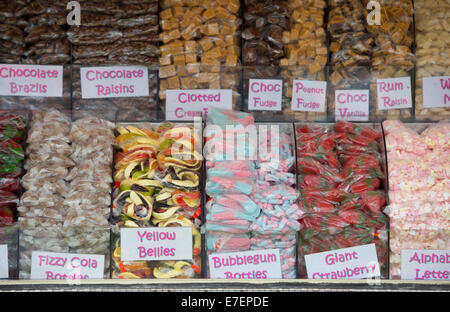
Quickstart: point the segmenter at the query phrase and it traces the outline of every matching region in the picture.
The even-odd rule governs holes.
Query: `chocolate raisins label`
[[[84,67],[80,68],[81,85],[82,99],[106,98],[129,97],[144,97],[149,96],[148,75],[147,67],[142,66],[114,66],[110,67]]]
[[[308,277],[310,279],[358,279],[376,277],[380,277],[380,267],[378,261],[375,244],[367,244],[358,246],[305,255],[305,260]]]
[[[401,255],[401,280],[450,280],[450,250],[402,250]]]
[[[323,81],[294,80],[293,83],[292,98],[291,107],[293,111],[325,112],[326,106],[326,95],[327,83]]]
[[[191,260],[193,253],[193,244],[192,227],[168,227],[164,228],[122,228],[120,232],[121,256],[121,260],[126,261],[131,261],[144,260],[148,261],[155,260]],[[195,246],[197,248],[201,246]]]
[[[400,109],[411,108],[412,107],[411,86],[411,81],[410,77],[401,77],[399,78],[377,79],[377,93],[378,109],[381,110]]]
[[[103,255],[80,254],[62,253],[58,253],[42,251],[32,251],[31,268],[31,272],[30,279],[57,280],[70,280],[93,279],[104,279],[104,264],[105,256]]]
[[[15,96],[38,97],[62,97],[63,91],[63,66],[45,65],[31,65],[9,64],[0,64],[0,96]]]
[[[8,278],[8,254],[7,245],[0,245],[0,278]]]
[[[248,107],[248,110],[263,111],[281,111],[282,105],[282,88],[283,84],[282,80],[256,79],[249,79]]]
[[[369,121],[369,90],[335,90],[335,120],[354,121]]]
[[[450,76],[442,76],[438,77],[429,77],[423,78],[423,108],[431,108],[450,107]]]

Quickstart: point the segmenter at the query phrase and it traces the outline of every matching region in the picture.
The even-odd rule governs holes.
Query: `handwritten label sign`
[[[335,120],[356,121],[369,121],[369,90],[336,90],[335,95]]]
[[[249,79],[248,110],[260,110],[277,111],[281,111],[282,93],[282,80],[256,79]]]
[[[0,64],[0,96],[17,96],[40,97],[61,97],[63,93],[63,66],[43,65],[30,65],[8,64]]]
[[[8,265],[8,254],[7,245],[0,245],[0,278],[8,278],[9,274]]]
[[[238,252],[226,253],[213,253],[209,255],[209,263],[210,277],[220,279],[259,279],[282,278],[279,250],[277,249],[266,249],[264,250],[259,250]]]
[[[450,280],[450,250],[402,250],[401,257],[401,279],[406,280]]]
[[[423,108],[429,108],[450,107],[450,76],[441,76],[437,77],[431,77],[423,78]]]
[[[377,91],[378,109],[381,110],[412,108],[411,85],[411,81],[410,77],[400,77],[402,78],[377,79]]]
[[[323,81],[293,80],[292,100],[291,105],[293,111],[325,112],[326,104],[326,93],[327,83]]]
[[[104,263],[105,255],[74,254],[66,253],[57,253],[42,251],[32,251],[31,268],[31,279],[58,280],[98,279],[103,279],[104,275]]]
[[[359,279],[380,276],[380,270],[376,251],[375,244],[368,244],[359,246],[334,250],[330,251],[311,254],[305,256],[306,267],[309,279]]]
[[[192,227],[168,227],[166,228],[123,228],[120,233],[121,237],[121,259],[125,261],[145,260],[149,261],[154,260],[187,260],[192,259]]]
[[[209,107],[228,109],[232,109],[232,89],[199,89],[197,90],[166,90],[166,120],[177,120],[190,121],[194,119],[194,117],[201,117],[203,114],[207,115]]]
[[[142,66],[114,66],[110,67],[84,67],[80,68],[82,99],[104,98],[131,97],[142,97],[149,96],[148,77],[147,67]]]

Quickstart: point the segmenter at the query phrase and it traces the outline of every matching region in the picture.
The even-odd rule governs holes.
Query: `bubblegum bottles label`
[[[241,252],[221,253],[213,253],[209,255],[209,269],[211,278],[220,279],[261,279],[282,278],[279,250],[277,249],[267,249],[265,250],[245,251]]]
[[[375,244],[367,244],[369,245],[364,245],[311,254],[305,256],[305,260],[308,277],[310,279],[360,279],[380,276],[380,270],[375,247]]]
[[[120,232],[121,238],[121,260],[125,261],[148,260],[146,261],[157,260],[188,260],[192,259],[192,227],[168,227],[166,228],[122,228]]]
[[[291,106],[293,111],[325,112],[326,104],[326,93],[327,83],[323,81],[294,80],[293,85]]]
[[[8,254],[7,245],[0,245],[0,278],[8,278]]]
[[[31,268],[31,279],[58,280],[70,280],[93,279],[103,279],[104,275],[104,255],[77,254],[65,253],[57,253],[42,251],[32,251]]]
[[[283,83],[282,80],[255,79],[249,79],[248,107],[249,110],[256,110],[281,111],[282,107],[282,87]]]
[[[84,67],[80,68],[82,99],[104,98],[131,97],[142,97],[149,96],[148,77],[148,72],[146,67],[142,66],[115,66],[111,67]]]
[[[200,89],[196,90],[166,90],[166,120],[171,120],[192,121],[196,117],[206,116],[210,107],[225,109],[232,109],[232,90],[228,89]]]
[[[356,121],[369,121],[369,90],[335,90],[335,120]]]
[[[411,81],[410,77],[400,77],[402,78],[377,79],[377,91],[378,109],[381,110],[412,108],[411,87]]]
[[[63,93],[63,66],[37,65],[0,64],[0,96],[16,96],[39,97],[61,97]]]
[[[423,108],[429,108],[450,107],[450,76],[442,76],[438,77],[433,77],[423,78]]]
[[[406,280],[450,280],[450,250],[402,250],[401,257],[401,279]]]

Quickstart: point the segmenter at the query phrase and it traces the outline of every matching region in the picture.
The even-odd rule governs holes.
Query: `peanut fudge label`
[[[282,88],[283,84],[282,80],[253,79],[249,79],[248,107],[249,110],[256,110],[281,111],[282,107]]]
[[[192,227],[168,227],[166,228],[123,228],[120,233],[121,237],[121,260],[125,261],[148,260],[146,261],[157,260],[188,260],[192,259],[192,253],[193,249],[192,242]]]
[[[336,90],[335,95],[335,120],[354,121],[369,121],[369,90]]]
[[[412,108],[411,85],[411,81],[410,77],[400,77],[402,78],[377,79],[377,89],[378,109],[381,110]]]
[[[338,249],[330,251],[311,254],[305,256],[306,267],[309,279],[360,279],[380,276],[380,270],[376,251],[375,244],[368,244],[348,248]]]
[[[450,280],[450,250],[402,250],[401,255],[401,280]]]
[[[291,107],[293,111],[325,112],[326,106],[326,93],[327,83],[323,81],[294,80],[293,83],[292,98]]]
[[[16,96],[39,97],[62,97],[63,91],[63,66],[43,65],[31,65],[9,64],[0,64],[0,96]]]
[[[31,268],[31,274],[30,279],[57,280],[70,280],[93,279],[104,279],[104,265],[105,255],[76,254],[66,253],[57,253],[42,251],[32,251]]]
[[[7,245],[0,245],[0,278],[8,278],[8,254]]]
[[[450,107],[450,76],[442,76],[438,77],[431,77],[423,78],[423,108],[429,108]]]
[[[263,279],[282,278],[280,257],[278,249],[266,249],[264,250],[260,250],[225,253],[213,253],[208,256],[209,263],[210,277],[214,279]]]
[[[232,109],[232,89],[199,89],[197,90],[166,90],[166,120],[173,120],[192,121],[196,117],[206,116],[210,107],[229,110]]]
[[[80,68],[82,99],[106,98],[129,97],[142,97],[149,96],[148,75],[147,68],[143,66],[114,66],[110,67],[84,67]]]

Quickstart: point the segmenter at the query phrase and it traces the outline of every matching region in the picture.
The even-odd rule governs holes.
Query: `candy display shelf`
[[[18,280],[0,281],[0,292],[26,292],[30,291],[49,292],[55,291],[74,292],[172,292],[180,291],[199,292],[251,291],[258,292],[274,291],[293,292],[327,292],[331,291],[348,292],[440,292],[450,292],[450,282],[436,281],[377,280],[306,280],[298,279],[288,280],[276,279],[263,281],[195,279],[191,280],[160,280],[149,279],[145,280],[86,280],[78,282],[35,280]]]

